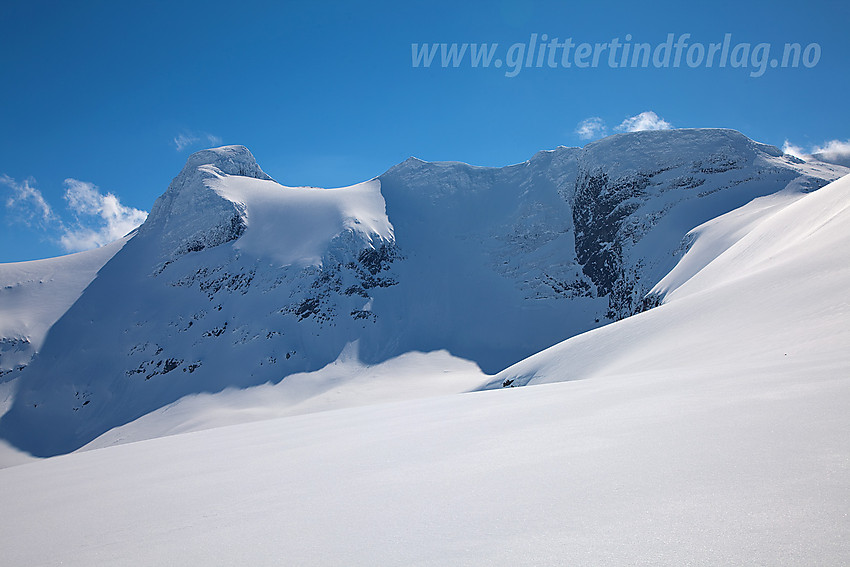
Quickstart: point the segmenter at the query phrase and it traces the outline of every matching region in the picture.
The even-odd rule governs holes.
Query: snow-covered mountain
[[[850,506],[850,301],[850,176],[809,193],[798,182],[699,225],[690,232],[676,266],[651,289],[664,304],[570,339],[518,363],[491,380],[494,390],[291,416],[93,450],[0,470],[0,548],[8,564],[121,565],[180,564],[337,565],[846,565],[850,557],[847,510]],[[416,370],[395,367],[408,380]],[[400,248],[401,224],[394,222]]]
[[[287,188],[268,178],[243,146],[231,146],[195,153],[154,206],[145,224],[100,268],[97,276],[51,328],[35,359],[16,374],[15,400],[0,422],[0,437],[40,457],[74,450],[115,427],[129,423],[191,394],[286,383],[286,376],[313,374],[346,354],[368,368],[414,352],[446,351],[493,374],[562,340],[655,306],[689,279],[686,267],[670,272],[698,240],[690,230],[752,201],[779,192],[797,199],[849,171],[839,166],[799,160],[730,130],[677,130],[616,135],[581,148],[557,148],[507,168],[481,168],[458,163],[428,163],[411,158],[371,181],[343,189]],[[471,389],[470,380],[458,380],[455,391]],[[716,245],[718,255],[734,235]]]

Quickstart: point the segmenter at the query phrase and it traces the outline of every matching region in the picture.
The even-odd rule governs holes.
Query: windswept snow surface
[[[507,565],[843,565],[848,561],[848,491],[847,390],[845,376],[802,378],[808,369],[766,375],[743,369],[739,376],[635,374],[610,380],[587,380],[318,413],[180,435],[55,458],[0,471],[0,500],[3,504],[0,542],[7,565]]]
[[[201,431],[73,454],[0,470],[0,548],[8,565],[231,565],[728,565],[847,565],[850,558],[850,318],[850,178],[844,178],[813,193],[758,201],[698,228],[681,267],[691,278],[671,277],[668,300],[659,307],[566,341],[505,370],[492,385],[508,380],[537,385],[314,413]]]
[[[221,176],[208,184],[216,193],[246,208],[248,229],[235,245],[237,250],[257,258],[269,259],[281,266],[294,265],[303,266],[320,265],[328,244],[332,239],[347,230],[363,232],[369,240],[373,234],[388,242],[393,240],[393,228],[386,215],[385,204],[380,191],[380,182],[376,179],[349,187],[334,189],[326,189],[307,187],[285,187],[274,182],[236,176],[230,177]]]
[[[426,353],[411,352],[377,365],[366,365],[359,361],[356,344],[351,344],[343,352],[338,360],[317,371],[292,374],[279,384],[268,384],[242,389],[231,388],[219,393],[190,395],[125,425],[113,428],[79,450],[83,451],[181,433],[241,423],[350,407],[364,406],[404,400],[432,397],[477,389],[487,378],[474,363],[454,357],[445,351]]]

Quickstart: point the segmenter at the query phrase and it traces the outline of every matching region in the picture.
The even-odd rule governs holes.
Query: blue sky
[[[539,150],[562,145],[583,145],[593,137],[630,127],[623,121],[650,111],[631,125],[734,128],[757,140],[781,146],[788,141],[804,150],[850,139],[848,4],[844,2],[554,2],[516,1],[466,2],[179,2],[57,2],[3,0],[0,13],[0,263],[47,257],[101,243],[140,221],[192,152],[214,144],[245,144],[277,181],[288,185],[343,186],[370,178],[412,155],[428,160],[455,160],[493,167],[523,161]],[[412,67],[411,43],[499,43],[500,49],[543,35],[594,44],[632,35],[634,42],[663,43],[669,33],[690,35],[690,43],[720,42],[730,32],[734,42],[769,43],[774,54],[786,43],[819,44],[821,57],[813,67],[767,69],[761,77],[750,77],[752,68],[624,68],[530,67],[508,79],[504,67]],[[580,137],[577,125],[590,118],[606,126]]]

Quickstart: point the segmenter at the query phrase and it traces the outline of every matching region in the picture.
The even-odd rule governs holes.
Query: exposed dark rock
[[[618,233],[625,219],[639,207],[639,199],[648,184],[648,176],[642,175],[611,181],[606,173],[600,171],[594,174],[586,172],[581,173],[577,181],[573,212],[576,234],[576,254],[583,271],[597,287],[597,296],[605,296],[612,292],[616,283],[622,274],[622,245]]]

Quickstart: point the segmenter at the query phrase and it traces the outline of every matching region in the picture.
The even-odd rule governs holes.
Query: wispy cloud
[[[606,128],[605,123],[601,117],[590,117],[579,122],[574,132],[583,140],[595,139],[601,137],[606,133]]]
[[[147,212],[122,205],[117,197],[111,193],[102,194],[93,184],[69,178],[65,180],[66,190],[64,196],[70,211],[76,216],[73,226],[65,227],[62,235],[59,240],[64,249],[68,251],[78,251],[98,247],[122,237],[143,223],[147,217]]]
[[[654,111],[646,111],[637,115],[625,119],[620,125],[616,127],[616,131],[627,132],[632,132],[650,130],[664,130],[673,128],[673,125],[660,117]]]
[[[36,188],[34,179],[27,179],[19,183],[5,174],[0,176],[0,184],[10,187],[12,194],[6,199],[6,207],[12,214],[12,220],[31,226],[33,222],[43,225],[55,219],[52,209],[45,199],[40,191]]]
[[[210,146],[218,146],[222,144],[222,139],[215,135],[203,132],[182,132],[173,138],[173,142],[177,151],[182,151],[185,149],[202,144],[207,144]]]
[[[65,180],[64,198],[66,202],[64,219],[54,210],[36,187],[33,179],[17,182],[7,175],[0,175],[0,183],[12,189],[5,203],[11,222],[20,222],[46,235],[48,239],[58,243],[66,252],[75,252],[98,247],[122,237],[145,221],[147,212],[123,205],[113,193],[102,194],[94,184],[69,178]]]
[[[782,149],[784,153],[803,159],[810,159],[814,158],[845,165],[850,164],[850,140],[841,140],[835,139],[827,141],[820,145],[811,146],[808,151],[802,147],[792,143],[786,139],[783,145]]]
[[[850,140],[841,141],[841,140],[834,139],[827,142],[822,146],[816,146],[812,148],[812,154],[820,155],[828,159],[834,159],[834,160],[850,158]]]
[[[673,128],[673,125],[662,118],[652,111],[646,111],[634,116],[625,118],[619,125],[614,128],[614,132],[634,132],[648,130],[663,130]],[[608,134],[608,128],[605,122],[601,117],[593,116],[580,121],[577,125],[574,132],[581,140],[591,140],[600,138]]]
[[[803,159],[809,157],[803,148],[797,145],[793,144],[788,140],[786,139],[782,147],[783,153],[797,157]]]

